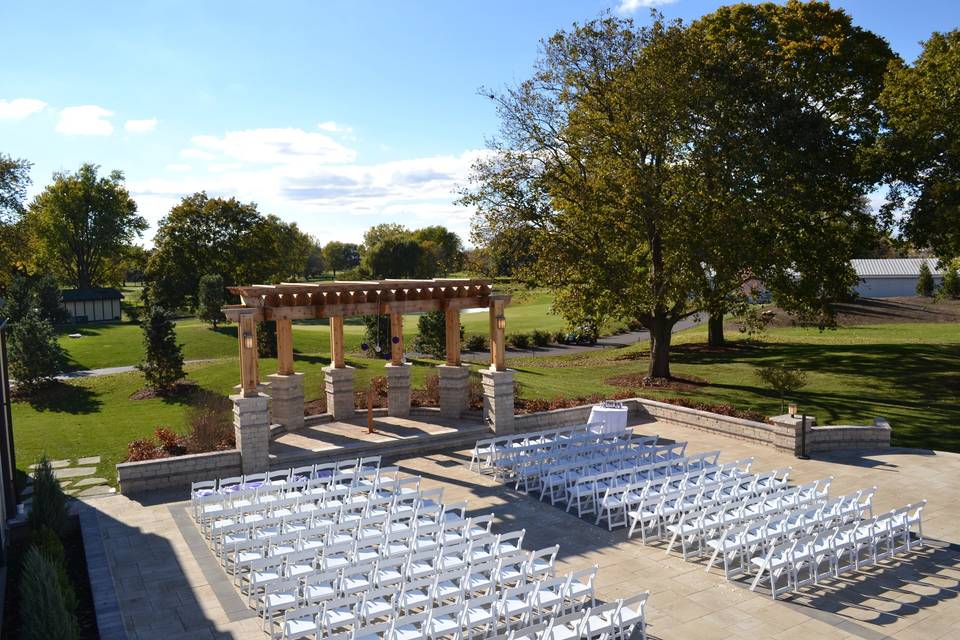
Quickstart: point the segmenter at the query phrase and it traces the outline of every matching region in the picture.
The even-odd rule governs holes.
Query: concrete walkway
[[[96,369],[67,372],[56,376],[56,380],[65,380],[92,377],[96,377],[124,373],[131,373],[137,371],[136,365],[125,365],[123,366],[109,367]],[[199,359],[197,360],[188,360],[184,361],[184,365],[199,364],[213,362],[219,359]]]

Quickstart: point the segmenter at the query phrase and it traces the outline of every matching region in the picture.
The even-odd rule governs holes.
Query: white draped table
[[[602,405],[596,405],[591,408],[591,412],[588,421],[591,425],[591,431],[600,434],[609,434],[622,433],[627,429],[628,411],[627,407],[606,407]]]

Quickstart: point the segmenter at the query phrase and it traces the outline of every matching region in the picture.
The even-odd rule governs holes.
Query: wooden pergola
[[[256,322],[272,320],[276,322],[278,357],[277,374],[290,375],[294,373],[292,321],[328,317],[331,331],[331,368],[345,369],[343,319],[350,316],[388,315],[391,323],[391,365],[402,365],[404,350],[402,316],[406,313],[419,313],[441,310],[445,311],[446,364],[460,366],[460,312],[465,309],[489,308],[491,370],[505,371],[504,349],[505,307],[510,301],[510,296],[493,294],[490,281],[479,279],[432,279],[428,280],[393,280],[309,283],[287,283],[230,287],[228,291],[240,297],[241,304],[223,307],[226,318],[239,324],[241,391],[244,396],[256,396],[260,380],[257,350]]]

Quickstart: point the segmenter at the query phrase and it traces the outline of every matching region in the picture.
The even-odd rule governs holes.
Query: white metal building
[[[933,276],[935,287],[939,287],[942,281],[942,273],[937,267],[938,260],[934,258],[893,258],[889,259],[855,259],[850,262],[861,281],[853,289],[862,297],[872,297],[877,298],[892,297],[915,296],[921,263],[926,262]]]
[[[78,323],[89,322],[112,321],[121,320],[121,302],[123,295],[119,290],[111,288],[91,288],[85,289],[63,290],[62,295],[63,305],[69,314],[72,321]]]

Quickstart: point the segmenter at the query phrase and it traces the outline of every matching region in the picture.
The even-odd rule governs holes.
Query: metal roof
[[[917,277],[922,263],[926,262],[933,275],[943,275],[937,266],[938,260],[934,258],[892,258],[888,259],[855,259],[850,261],[859,278],[872,277]]]
[[[61,291],[61,297],[64,302],[111,299],[123,299],[124,297],[120,290],[113,288],[89,288],[85,289],[69,289]]]

